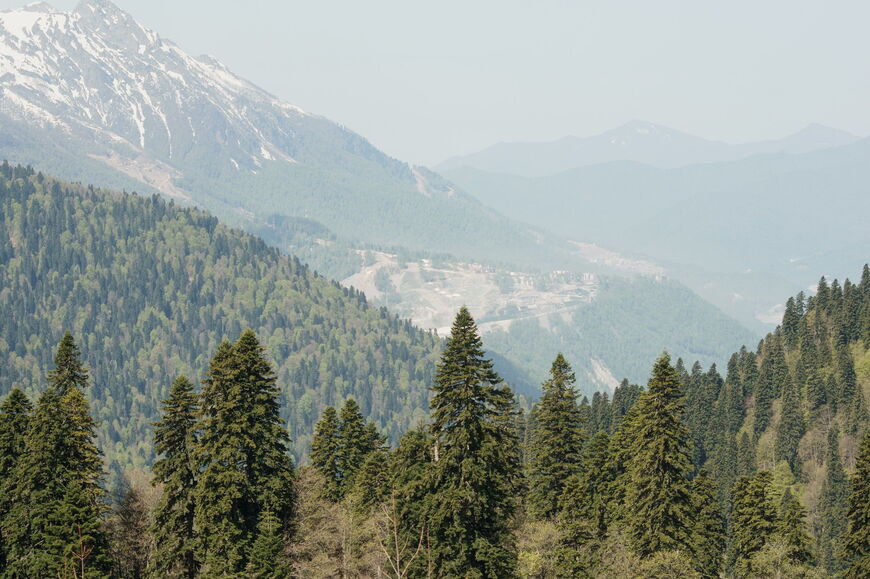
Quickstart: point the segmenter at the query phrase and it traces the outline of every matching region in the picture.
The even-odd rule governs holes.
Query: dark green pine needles
[[[515,576],[516,554],[510,523],[516,508],[516,478],[519,470],[516,434],[510,425],[513,411],[513,395],[493,369],[491,361],[485,358],[475,322],[464,306],[457,315],[440,361],[431,400],[434,461],[427,504],[432,564],[442,577],[473,577],[502,578]]]
[[[575,376],[570,366],[560,352],[553,363],[550,372],[550,379],[542,384],[543,394],[533,412],[530,457],[528,473],[529,490],[527,500],[529,513],[536,518],[549,518],[558,511],[558,502],[567,481],[581,471],[582,453],[586,436],[583,417],[577,402],[577,393],[574,387]]]
[[[670,363],[670,357],[665,353],[655,363],[647,390],[637,402],[637,412],[632,422],[632,434],[634,443],[627,467],[628,476],[626,502],[630,509],[628,516],[628,530],[638,555],[645,556],[664,550],[681,550],[690,554],[694,518],[693,497],[689,475],[691,470],[689,432],[681,421],[683,401],[678,374]]]
[[[845,576],[851,579],[865,578],[870,576],[870,431],[864,434],[856,463],[855,471],[851,479],[852,490],[847,502],[847,527],[844,537],[844,558],[847,565]]]
[[[6,572],[9,577],[48,577],[73,575],[95,577],[107,576],[109,568],[108,543],[102,519],[105,508],[105,492],[102,487],[103,460],[94,440],[95,423],[91,417],[83,389],[87,387],[88,375],[72,337],[68,332],[59,345],[55,359],[55,367],[48,375],[49,386],[41,396],[28,424],[22,452],[4,485],[3,494],[10,503],[2,519]]]
[[[196,576],[199,566],[196,557],[196,543],[194,529],[194,499],[192,492],[196,482],[197,465],[195,452],[197,443],[195,429],[198,406],[194,386],[186,376],[179,376],[172,384],[169,397],[162,403],[162,419],[154,425],[154,447],[160,458],[153,464],[154,484],[162,484],[162,495],[154,515],[153,533],[155,550],[150,569],[152,576],[177,577],[191,579]]]
[[[259,535],[258,526],[265,511],[271,512],[278,522],[277,532],[282,536],[289,532],[294,507],[293,466],[288,451],[289,438],[278,413],[278,391],[274,374],[253,331],[245,330],[235,344],[221,343],[211,363],[201,396],[201,431],[198,453],[201,471],[195,489],[195,525],[199,532],[198,557],[202,564],[202,575],[208,577],[243,572],[248,564],[252,546]]]

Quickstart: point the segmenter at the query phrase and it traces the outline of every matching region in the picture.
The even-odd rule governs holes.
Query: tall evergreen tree
[[[779,424],[778,423],[774,449],[775,461],[786,460],[791,468],[793,473],[798,474],[802,465],[797,452],[800,441],[806,430],[799,390],[792,381],[788,380],[783,387],[782,406]]]
[[[354,483],[350,490],[349,495],[354,510],[361,515],[368,515],[378,505],[384,502],[390,494],[390,484],[389,457],[385,451],[378,449],[367,454],[364,461],[354,477]]]
[[[818,508],[822,521],[821,531],[818,540],[818,551],[820,555],[820,561],[826,570],[832,574],[842,570],[839,545],[846,525],[846,502],[849,492],[849,483],[840,458],[839,449],[839,430],[834,425],[830,430],[828,436],[828,445],[826,461],[827,470],[821,491]]]
[[[196,538],[194,526],[195,503],[194,498],[197,471],[196,448],[196,420],[198,408],[194,386],[186,376],[179,376],[172,383],[169,397],[162,402],[162,418],[154,426],[154,451],[161,457],[153,464],[154,484],[162,484],[162,494],[154,515],[152,530],[154,538],[155,550],[149,571],[154,577],[176,577],[188,579],[195,577],[199,566],[196,556]]]
[[[681,421],[683,398],[677,373],[670,363],[670,357],[666,352],[655,362],[647,391],[637,403],[637,414],[633,422],[634,448],[628,463],[627,503],[633,506],[628,521],[628,530],[638,554],[644,556],[667,550],[680,550],[690,553],[692,545],[692,528],[695,517],[692,489],[688,476],[691,471],[689,432]]]
[[[847,526],[843,539],[843,552],[846,565],[845,577],[852,579],[867,578],[870,574],[870,430],[864,434],[857,459],[854,473],[851,479],[851,490],[847,502]]]
[[[715,482],[702,470],[693,481],[693,498],[695,502],[695,512],[697,513],[692,530],[692,552],[696,570],[705,578],[718,578],[722,567],[725,544],[725,528],[724,519],[720,510]]]
[[[11,506],[10,501],[10,494],[12,490],[12,477],[19,459],[23,455],[25,448],[26,436],[33,407],[26,395],[20,389],[14,388],[0,406],[0,568],[5,567],[5,555],[6,549],[2,523]]]
[[[838,407],[842,407],[847,408],[852,401],[857,387],[857,379],[852,359],[847,346],[844,344],[837,348],[836,353],[837,382],[838,388],[836,396]]]
[[[797,303],[794,297],[789,297],[786,303],[782,323],[782,330],[783,338],[787,347],[791,348],[795,348],[798,343],[799,334],[798,330],[802,313],[798,308]]]
[[[515,575],[516,553],[510,526],[516,507],[515,492],[518,467],[515,435],[505,419],[513,413],[513,395],[493,369],[491,361],[486,359],[476,325],[467,308],[462,307],[457,315],[438,366],[431,404],[433,424],[434,459],[428,504],[432,563],[442,577],[510,577]]]
[[[739,577],[752,577],[751,557],[763,548],[776,529],[777,512],[770,493],[772,474],[767,471],[760,471],[754,477],[740,476],[732,490],[732,515],[730,527],[731,557],[733,568]]]
[[[124,478],[116,492],[116,496],[109,521],[109,530],[113,562],[112,576],[121,579],[139,579],[143,577],[150,562],[149,528],[148,513],[139,490],[133,486]]]
[[[0,407],[0,489],[13,471],[19,458],[23,454],[30,415],[33,410],[33,405],[21,389],[15,387],[6,397]]]
[[[755,420],[754,431],[756,435],[760,435],[768,426],[773,414],[772,410],[773,400],[779,396],[782,389],[789,379],[788,369],[780,336],[772,333],[764,342],[760,371],[755,393]]]
[[[54,359],[55,368],[48,372],[48,383],[58,394],[62,396],[74,388],[84,391],[88,387],[89,374],[84,364],[81,360],[81,353],[70,332],[66,332],[58,346]]]
[[[543,394],[534,411],[535,415],[530,464],[528,475],[529,491],[527,497],[529,512],[535,518],[547,518],[552,516],[558,511],[558,501],[567,480],[580,472],[585,434],[582,417],[577,402],[577,393],[573,386],[575,379],[572,369],[560,352],[553,363],[550,372],[551,376],[542,386]]]
[[[284,579],[290,576],[290,567],[289,562],[284,552],[285,548],[281,522],[271,511],[265,510],[260,513],[257,528],[257,536],[252,546],[250,557],[245,572],[245,577],[252,579]]]
[[[431,546],[431,531],[426,516],[426,504],[429,491],[429,476],[432,463],[432,452],[433,442],[427,430],[421,426],[406,433],[400,440],[398,446],[390,457],[391,495],[389,500],[395,511],[396,526],[394,543],[405,546],[409,553],[415,552],[418,546],[426,552],[422,557],[418,551],[409,563],[409,577],[425,576],[432,569]]]
[[[338,464],[339,440],[339,422],[337,413],[334,407],[328,406],[324,410],[319,421],[315,424],[315,430],[312,442],[310,457],[313,465],[320,471],[326,482],[326,487],[324,491],[324,496],[333,501],[338,501],[341,497],[341,474]]]
[[[377,442],[371,429],[368,428],[359,406],[353,398],[347,398],[341,411],[337,434],[338,442],[336,461],[336,467],[340,477],[340,494],[342,498],[349,492],[353,485],[356,473],[360,469],[368,454],[377,448]]]
[[[281,534],[289,532],[294,505],[293,468],[288,452],[289,437],[278,414],[276,379],[253,330],[245,330],[234,345],[224,342],[218,349],[211,363],[201,396],[202,431],[198,449],[203,468],[196,485],[195,525],[199,529],[208,529],[207,533],[200,533],[199,555],[204,576],[215,576],[225,573],[241,573],[246,567],[251,547],[257,536],[257,524],[264,509],[272,512],[279,522]]]
[[[791,494],[790,490],[786,489],[781,501],[776,526],[776,533],[783,538],[788,550],[788,558],[793,563],[805,564],[810,563],[814,560],[810,547],[811,540],[806,529],[806,512],[796,497]]]
[[[582,576],[588,572],[591,565],[590,556],[605,539],[608,531],[608,519],[607,488],[610,483],[608,467],[608,452],[609,440],[606,432],[598,431],[590,440],[584,452],[582,473],[574,475],[565,482],[565,487],[559,503],[560,509],[557,522],[562,535],[562,541],[557,556],[560,576]]]
[[[55,367],[48,375],[49,387],[41,396],[29,423],[23,454],[18,459],[7,488],[11,507],[2,522],[2,535],[8,542],[6,565],[10,576],[38,577],[87,572],[88,576],[102,576],[108,573],[110,565],[108,542],[103,521],[105,492],[101,485],[103,473],[102,456],[94,442],[96,424],[91,417],[83,389],[87,386],[88,376],[72,337],[67,333],[59,345],[55,360]]]

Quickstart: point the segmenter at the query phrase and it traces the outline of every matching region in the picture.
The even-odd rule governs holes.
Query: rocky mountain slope
[[[364,256],[380,252],[407,263],[435,259],[450,264],[452,278],[468,280],[466,273],[480,267],[493,271],[493,278],[517,277],[544,281],[561,271],[582,279],[585,273],[595,280],[557,296],[539,283],[527,287],[517,284],[499,296],[497,312],[506,348],[518,353],[512,322],[536,323],[550,341],[578,353],[575,362],[588,390],[609,384],[598,379],[594,359],[619,378],[634,375],[619,356],[605,355],[609,343],[606,336],[584,335],[580,349],[577,334],[567,337],[564,327],[550,322],[551,314],[565,320],[565,312],[547,313],[528,319],[528,304],[567,300],[573,304],[588,304],[590,296],[599,296],[605,274],[634,275],[638,272],[588,257],[588,252],[543,228],[526,225],[484,205],[439,175],[389,157],[360,136],[331,121],[284,102],[236,75],[211,56],[194,57],[141,24],[107,0],[83,0],[72,12],[62,12],[42,3],[0,13],[0,157],[32,165],[61,178],[112,188],[162,194],[180,202],[207,208],[227,224],[238,226],[295,255],[330,277],[369,289],[364,280],[370,267]],[[450,280],[419,285],[403,284],[382,296],[374,290],[373,302],[409,316],[425,328],[442,327],[459,306],[444,295],[458,293]],[[735,324],[720,342],[703,347],[712,359],[726,355],[737,343],[732,338],[743,331]],[[525,367],[527,384],[539,383],[550,362],[541,357]],[[661,330],[661,345],[680,342],[680,329]],[[658,287],[673,296],[672,306],[684,300],[681,293],[667,283]],[[708,321],[719,321],[715,308],[701,308]],[[635,350],[631,327],[620,330]],[[458,299],[474,299],[473,291]],[[639,328],[653,325],[640,320]]]

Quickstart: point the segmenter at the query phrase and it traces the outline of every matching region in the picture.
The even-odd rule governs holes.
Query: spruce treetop
[[[87,369],[81,360],[81,354],[71,334],[66,332],[58,346],[54,359],[55,368],[48,373],[48,382],[60,395],[64,395],[72,388],[83,390],[87,387],[89,378]]]

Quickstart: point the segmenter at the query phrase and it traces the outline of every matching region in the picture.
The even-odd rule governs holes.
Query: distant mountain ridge
[[[538,260],[558,243],[483,206],[431,171],[389,157],[360,136],[335,123],[284,102],[238,76],[210,56],[194,57],[140,24],[108,0],[83,0],[72,12],[60,12],[43,3],[0,13],[0,154],[12,161],[33,164],[63,178],[149,192],[154,191],[208,208],[227,221],[268,237],[286,215],[315,220],[342,238],[359,243],[452,253],[467,258],[500,260],[508,256],[527,263]]]
[[[625,361],[649,357],[633,339],[636,330],[624,320],[618,329],[627,345],[617,352],[605,334],[571,333],[575,310],[539,315],[521,325],[538,326],[515,333],[511,322],[525,318],[523,302],[546,298],[551,273],[594,274],[590,295],[603,296],[602,307],[616,308],[603,293],[616,291],[620,284],[603,285],[608,274],[632,275],[591,261],[575,245],[541,227],[532,226],[486,206],[435,172],[394,159],[345,127],[280,100],[234,74],[212,57],[194,57],[140,24],[108,0],[83,0],[72,12],[60,12],[43,3],[0,13],[0,158],[32,165],[53,176],[112,189],[162,194],[206,209],[227,224],[254,234],[336,280],[349,280],[372,264],[366,261],[378,252],[395,256],[395,268],[372,280],[385,286],[380,304],[407,315],[434,306],[437,318],[455,313],[449,276],[471,270],[489,271],[505,307],[490,313],[506,331],[501,337],[503,350],[523,354],[523,337],[538,332],[567,352],[573,349],[579,377],[598,361],[620,378],[638,371]],[[732,350],[748,333],[701,300],[695,299],[696,318],[728,327],[703,345],[701,356],[714,361]],[[644,339],[644,344],[685,344],[691,332],[681,326],[662,327],[644,319],[636,325],[650,328],[656,339]],[[387,277],[401,277],[426,259],[445,264],[446,280],[424,267],[417,286],[402,283],[390,290]],[[541,356],[533,360],[512,359],[532,391],[550,363]],[[658,284],[655,298],[668,308],[686,301],[677,284]],[[641,284],[629,285],[619,299],[632,300],[631,293],[644,291]],[[591,375],[584,386],[588,389],[610,385]],[[512,287],[511,279],[523,279],[530,289]],[[598,310],[596,303],[582,316]],[[580,305],[572,294],[565,299]]]
[[[632,254],[644,256],[666,266],[669,273],[748,325],[752,316],[763,316],[768,324],[779,322],[768,309],[778,304],[782,291],[798,292],[823,274],[842,278],[853,263],[863,260],[870,250],[870,239],[864,218],[870,211],[870,137],[843,146],[801,153],[757,155],[733,161],[664,169],[633,162],[615,162],[577,168],[546,177],[534,178],[491,173],[467,167],[446,172],[448,177],[486,204],[534,224],[546,224],[553,232],[578,241],[594,241]],[[753,306],[751,293],[761,300]],[[751,313],[745,308],[764,305]]]
[[[649,122],[635,120],[597,135],[586,137],[568,136],[554,141],[534,143],[499,143],[475,153],[451,158],[435,166],[436,170],[443,172],[469,167],[485,171],[531,177],[548,176],[579,167],[618,161],[633,161],[661,168],[674,168],[693,164],[729,161],[760,154],[781,153],[800,153],[848,144],[859,139],[853,134],[814,123],[797,132],[781,139],[741,144],[733,144],[705,139]]]

